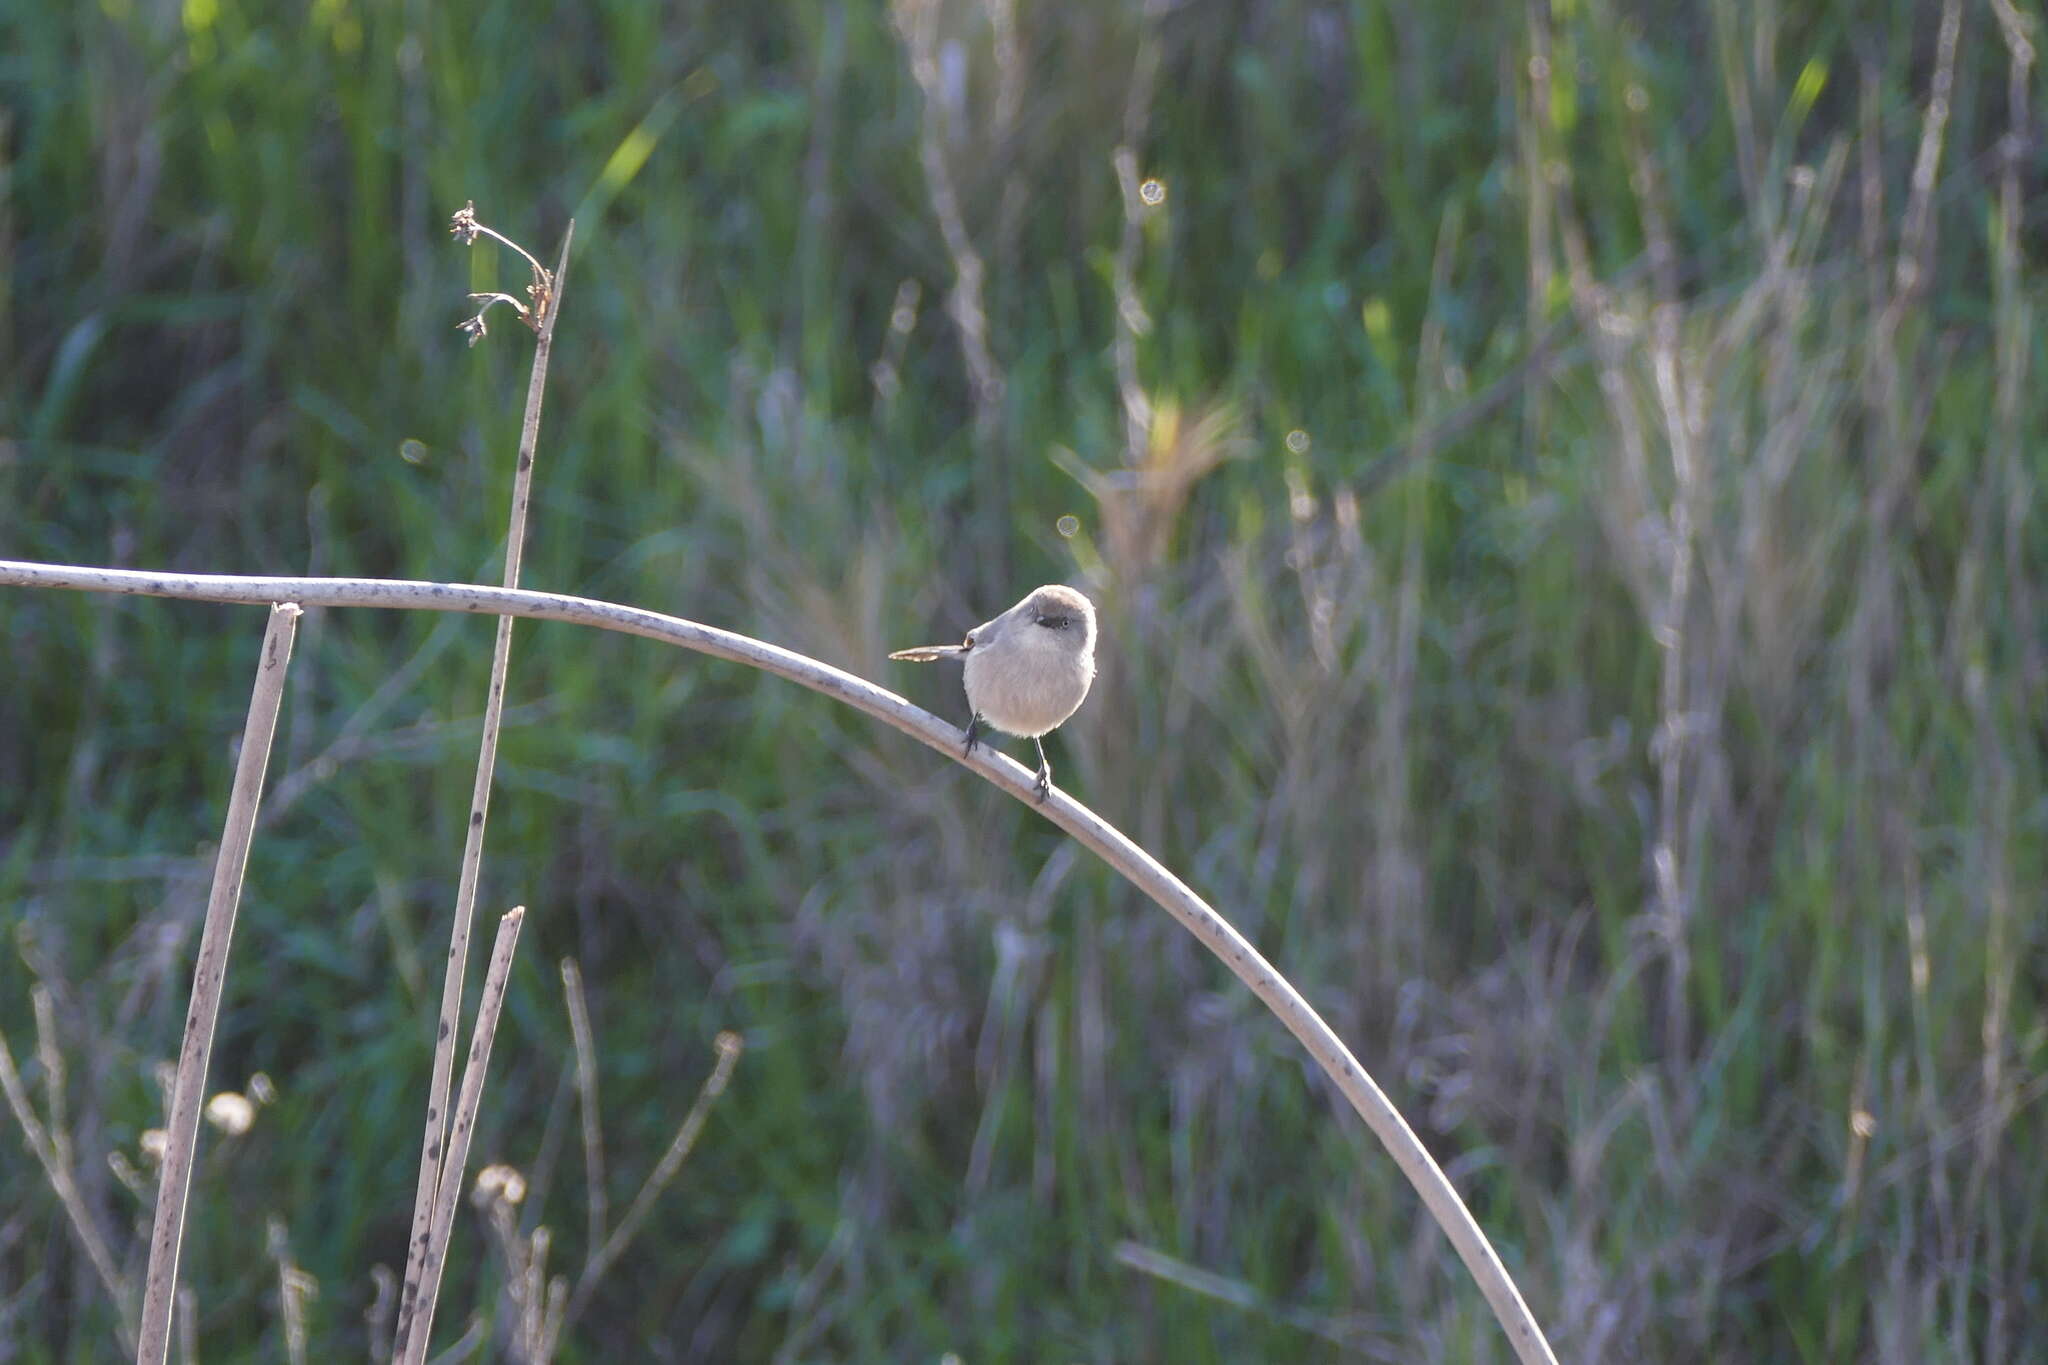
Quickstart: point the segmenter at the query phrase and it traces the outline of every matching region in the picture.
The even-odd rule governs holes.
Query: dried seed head
[[[240,1136],[247,1133],[254,1124],[255,1107],[248,1098],[237,1092],[224,1091],[216,1094],[208,1100],[204,1112],[207,1121],[228,1136]]]
[[[510,1165],[499,1163],[484,1167],[478,1174],[473,1190],[473,1202],[480,1206],[486,1206],[495,1201],[516,1205],[523,1201],[526,1191],[526,1183],[522,1174]]]

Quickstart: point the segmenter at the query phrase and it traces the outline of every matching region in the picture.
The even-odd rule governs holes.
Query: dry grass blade
[[[120,1315],[123,1352],[133,1347],[137,1330],[126,1283],[119,1270],[91,1210],[77,1184],[61,1140],[38,1120],[4,1035],[0,1033],[0,1090],[23,1133],[24,1141],[43,1169],[46,1180],[58,1197],[87,1256]]]
[[[947,98],[939,26],[942,7],[934,0],[892,0],[891,14],[921,96],[919,150],[928,194],[955,277],[945,307],[954,324],[969,385],[978,457],[988,492],[982,513],[992,547],[1005,542],[1000,530],[1009,520],[1005,457],[1002,445],[1008,378],[990,343],[990,326],[985,297],[986,263],[968,230],[960,190],[948,158],[947,143],[960,133],[958,102]],[[990,563],[1000,568],[1001,551],[989,554]],[[999,113],[995,122],[1000,131],[1005,116]]]
[[[307,1301],[318,1296],[318,1282],[294,1261],[284,1220],[273,1214],[267,1222],[267,1247],[278,1272],[278,1299],[284,1334],[287,1361],[292,1365],[305,1365],[309,1338],[306,1309]]]
[[[599,1280],[630,1244],[658,1197],[681,1168],[695,1144],[712,1105],[724,1091],[744,1046],[739,1034],[723,1032],[717,1038],[718,1059],[692,1107],[660,1161],[648,1177],[628,1211],[608,1240],[592,1253],[570,1301],[564,1321],[572,1323],[586,1305]]]
[[[137,1365],[162,1365],[168,1356],[185,1210],[207,1071],[236,915],[300,608],[286,601],[271,608],[234,778],[199,948],[178,1066],[151,1241],[141,1326],[136,1353]]]
[[[585,1160],[588,1245],[594,1249],[602,1244],[608,1219],[608,1203],[605,1191],[604,1158],[599,1112],[594,1038],[579,969],[573,958],[564,958],[560,964],[575,1054],[576,1077]]]
[[[1403,1359],[1391,1343],[1378,1339],[1383,1333],[1368,1334],[1358,1326],[1304,1312],[1273,1302],[1248,1283],[1207,1270],[1132,1241],[1119,1242],[1113,1255],[1117,1263],[1185,1291],[1229,1305],[1241,1311],[1273,1318],[1336,1345],[1377,1360],[1396,1361]]]
[[[391,1358],[390,1349],[397,1294],[397,1278],[389,1268],[380,1264],[372,1268],[373,1293],[371,1302],[364,1310],[363,1317],[370,1346],[371,1365],[387,1365]]]
[[[1546,1339],[1501,1261],[1441,1168],[1332,1028],[1238,930],[1141,847],[1068,794],[1057,789],[1039,805],[1032,771],[990,750],[964,756],[961,731],[878,685],[801,654],[741,635],[639,608],[565,595],[457,584],[357,579],[262,578],[121,570],[0,560],[0,585],[38,586],[223,601],[266,600],[280,594],[323,605],[507,614],[586,625],[654,639],[770,673],[852,706],[981,775],[1076,838],[1168,912],[1257,995],[1304,1046],[1394,1159],[1474,1277],[1523,1364],[1556,1361]]]
[[[503,615],[499,620],[460,875],[436,1035],[428,1104],[394,1353],[403,1359],[417,1304],[431,1211],[435,1205],[445,1166],[443,1155],[447,1108],[486,824],[501,726],[513,619]],[[540,316],[517,460],[506,545],[505,586],[518,586],[543,394],[574,228],[573,219],[565,232],[555,273],[548,277],[534,264],[536,309]]]
[[[179,1359],[183,1365],[198,1365],[198,1355],[196,1342],[198,1313],[196,1294],[189,1285],[181,1285],[178,1290],[177,1326],[179,1346]]]
[[[418,1365],[425,1360],[437,1296],[453,1225],[460,1187],[514,953],[525,911],[519,906],[501,916],[449,1134],[447,1158],[438,1185],[426,1246],[413,1326],[399,1359],[407,1365]]]

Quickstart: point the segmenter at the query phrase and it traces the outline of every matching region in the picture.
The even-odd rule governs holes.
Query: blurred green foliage
[[[2039,68],[2012,69],[2014,12],[1931,3],[1121,4],[435,6],[423,0],[97,0],[0,9],[0,554],[188,570],[495,580],[530,343],[503,311],[473,351],[456,334],[466,292],[523,286],[515,256],[445,238],[462,202],[549,261],[566,218],[578,225],[540,447],[526,584],[646,605],[787,643],[960,714],[951,676],[887,671],[888,648],[956,634],[1046,579],[1084,585],[1109,626],[1098,693],[1055,743],[1057,778],[1209,894],[1323,1007],[1449,1167],[1568,1360],[2019,1360],[2047,1355],[2044,693]],[[1506,1345],[1392,1165],[1241,990],[1157,914],[1026,812],[806,692],[643,642],[521,625],[480,909],[532,906],[474,1156],[520,1167],[565,1273],[589,1251],[561,957],[589,982],[613,1218],[663,1151],[729,1027],[749,1048],[681,1178],[563,1344],[577,1360],[1506,1360]],[[209,1361],[284,1355],[270,1217],[311,1276],[313,1358],[363,1355],[373,1263],[400,1264],[491,624],[316,611],[304,621],[213,1067],[223,1088],[264,1071],[279,1092],[247,1136],[205,1140],[184,1260]],[[49,990],[76,1178],[135,1281],[147,1249],[141,1135],[158,1120],[261,617],[249,610],[9,590],[0,596],[0,1027],[49,1119],[30,988]],[[0,1360],[104,1359],[117,1318],[11,1118],[0,1151]],[[463,1215],[436,1340],[507,1321],[485,1219]],[[1112,162],[1120,143],[1165,202],[1133,206]],[[958,294],[964,242],[984,279]]]

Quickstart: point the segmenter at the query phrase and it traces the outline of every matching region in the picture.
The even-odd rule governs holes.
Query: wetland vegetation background
[[[530,337],[506,319],[466,350],[463,294],[525,282],[511,255],[447,240],[463,202],[549,260],[571,214],[578,227],[542,432],[526,584],[660,608],[812,652],[957,717],[954,679],[886,665],[888,648],[956,634],[1043,580],[1076,582],[1105,612],[1102,680],[1051,750],[1059,781],[1174,866],[1250,934],[1328,1015],[1451,1170],[1566,1360],[1934,1362],[2048,1356],[2048,1020],[2042,1012],[2047,760],[2039,11],[2027,3],[1557,0],[1494,6],[1330,2],[436,5],[420,0],[92,0],[0,12],[0,556],[189,570],[495,581]],[[1506,1360],[1507,1346],[1397,1171],[1248,996],[1164,917],[1025,810],[907,741],[788,685],[638,641],[521,624],[480,908],[531,907],[473,1157],[528,1179],[518,1217],[573,1275],[591,1241],[560,959],[588,983],[612,1210],[659,1157],[730,1028],[749,1045],[684,1174],[566,1338],[562,1360]],[[185,1260],[207,1361],[283,1359],[279,1257],[318,1286],[303,1306],[313,1359],[364,1358],[373,1266],[400,1260],[492,625],[391,612],[307,615],[250,872],[213,1076],[276,1089],[243,1137],[206,1131]],[[0,594],[0,1027],[125,1276],[138,1280],[158,1067],[173,1055],[261,617],[253,610],[9,589]],[[116,1340],[110,1300],[10,1116],[0,1146],[0,1360],[103,1360]],[[439,1336],[502,1317],[504,1271],[482,1213],[463,1213]],[[57,1114],[36,1042],[36,986],[65,1082]]]

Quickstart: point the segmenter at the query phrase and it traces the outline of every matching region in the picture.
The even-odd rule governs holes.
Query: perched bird
[[[1085,700],[1095,673],[1096,618],[1093,606],[1083,594],[1059,584],[1039,587],[1001,615],[970,631],[960,645],[915,647],[890,653],[889,659],[923,662],[956,657],[964,660],[964,685],[971,712],[964,753],[971,755],[985,727],[1034,741],[1040,759],[1035,790],[1040,803],[1048,797],[1052,780],[1041,738],[1065,722]]]

